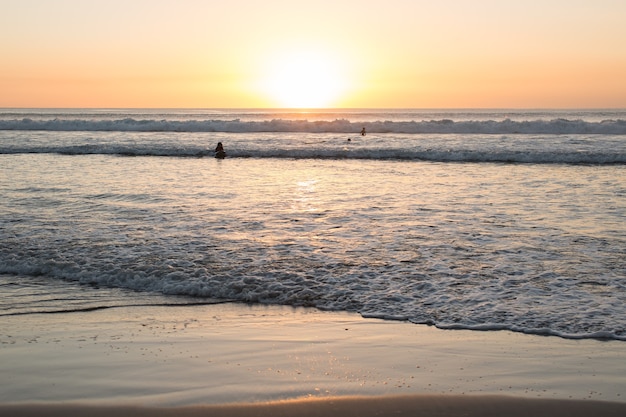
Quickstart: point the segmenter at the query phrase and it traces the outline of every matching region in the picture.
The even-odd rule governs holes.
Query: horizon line
[[[8,107],[0,106],[0,110],[33,110],[37,109],[46,110],[145,110],[257,110],[290,111],[302,112],[319,111],[379,110],[412,110],[421,111],[444,110],[500,110],[553,111],[571,110],[588,111],[594,110],[598,111],[603,110],[626,110],[626,106],[622,107],[321,107],[317,108],[279,107],[141,107],[95,107],[91,106],[79,107],[34,106],[32,107],[24,107],[20,106],[12,107]]]

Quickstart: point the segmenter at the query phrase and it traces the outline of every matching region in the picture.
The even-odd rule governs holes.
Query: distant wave
[[[508,119],[500,121],[455,121],[448,119],[424,121],[394,121],[354,122],[344,119],[339,119],[332,121],[315,121],[276,119],[269,121],[214,120],[189,120],[185,121],[124,118],[117,120],[56,119],[46,120],[35,120],[28,118],[9,120],[0,120],[0,130],[60,131],[183,132],[221,132],[230,133],[275,132],[340,133],[358,133],[364,125],[369,133],[423,134],[427,133],[448,134],[599,134],[626,135],[626,120],[621,119],[596,122],[563,119],[524,121],[515,121]]]

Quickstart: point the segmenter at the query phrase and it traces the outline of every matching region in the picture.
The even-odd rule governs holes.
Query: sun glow
[[[263,82],[265,93],[276,106],[290,108],[318,108],[335,106],[346,89],[347,85],[341,72],[339,62],[322,53],[310,51],[299,51],[299,52],[282,55],[272,61]]]

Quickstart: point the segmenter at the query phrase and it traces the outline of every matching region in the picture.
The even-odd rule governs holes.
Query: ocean
[[[0,315],[55,314],[120,306],[237,302],[316,307],[323,310],[350,311],[369,317],[433,325],[443,329],[503,330],[580,339],[589,338],[626,340],[626,110],[336,110],[308,111],[241,109],[195,110],[135,109],[0,109]],[[212,154],[218,141],[224,144],[226,159],[215,159]]]

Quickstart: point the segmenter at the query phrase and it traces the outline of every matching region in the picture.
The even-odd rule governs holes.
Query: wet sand
[[[626,415],[626,346],[622,341],[570,340],[509,332],[446,330],[408,323],[361,318],[358,314],[327,312],[312,309],[225,303],[216,305],[128,307],[60,314],[35,314],[3,317],[0,338],[0,415],[112,415],[181,416],[210,415],[238,416],[317,415],[449,415],[622,415]]]
[[[571,417],[584,416],[623,417],[626,412],[626,403],[616,403],[582,400],[574,401],[478,396],[406,396],[396,397],[391,396],[379,398],[360,397],[298,400],[258,404],[236,405],[224,405],[166,408],[73,406],[67,405],[0,406],[0,414],[17,417],[47,416],[52,417],[106,417],[110,416],[123,417],[202,417],[206,416],[227,417],[270,417],[293,416],[305,417],[330,416],[344,417],[355,416],[367,417],[372,416],[423,416],[434,417],[439,416],[526,417],[530,416]]]

